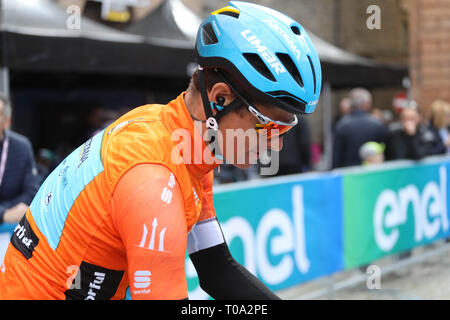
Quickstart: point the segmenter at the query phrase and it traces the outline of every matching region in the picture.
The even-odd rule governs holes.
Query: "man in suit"
[[[380,142],[384,141],[386,133],[386,128],[379,120],[369,114],[372,107],[372,96],[370,92],[363,88],[355,88],[350,91],[349,96],[351,103],[352,111],[349,115],[345,116],[336,124],[336,128],[334,133],[333,154],[333,168],[361,165],[361,161],[359,154],[359,150],[364,143],[371,141]]]
[[[0,224],[5,223],[17,223],[21,219],[38,189],[37,171],[35,165],[32,147],[30,141],[25,137],[8,129],[11,121],[11,116],[12,110],[8,99],[4,96],[0,95]]]

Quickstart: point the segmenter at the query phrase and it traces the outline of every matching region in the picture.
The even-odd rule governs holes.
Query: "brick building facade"
[[[429,106],[434,100],[439,99],[450,101],[450,0],[408,0],[404,2],[409,12],[409,25],[410,31],[409,35],[410,49],[409,63],[412,83],[412,96],[416,100],[423,111],[428,111]]]

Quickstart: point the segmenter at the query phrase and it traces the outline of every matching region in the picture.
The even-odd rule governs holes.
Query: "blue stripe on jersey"
[[[88,184],[100,173],[104,170],[101,158],[101,146],[104,129],[75,150],[61,162],[58,166],[46,179],[38,191],[30,206],[30,210],[38,228],[46,238],[50,246],[54,251],[58,247],[67,216],[75,201],[84,188]]]

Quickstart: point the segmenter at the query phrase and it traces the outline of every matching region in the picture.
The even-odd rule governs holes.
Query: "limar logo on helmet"
[[[241,32],[241,34],[258,52],[267,63],[273,68],[277,75],[286,72],[286,70],[283,65],[278,59],[266,46],[261,44],[261,40],[256,36],[252,32],[249,28]]]

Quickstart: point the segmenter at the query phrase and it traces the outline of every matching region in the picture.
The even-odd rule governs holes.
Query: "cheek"
[[[229,154],[229,155],[234,154],[234,160],[239,159],[248,158],[248,153],[252,151],[256,151],[258,147],[258,136],[255,130],[256,120],[249,112],[244,113],[232,113],[228,116],[224,117],[220,124],[220,129],[223,135],[223,143],[221,144],[221,148],[224,155]],[[235,136],[239,135],[240,139],[234,138],[233,140],[233,134],[229,134],[233,132]],[[247,137],[252,135],[252,138]],[[245,139],[241,136],[244,135]]]

